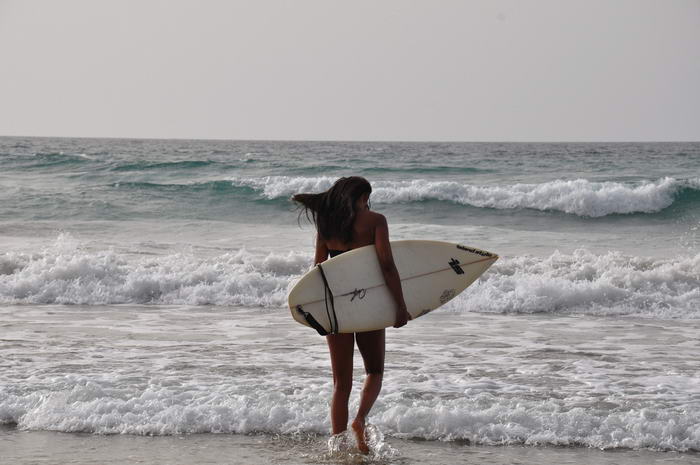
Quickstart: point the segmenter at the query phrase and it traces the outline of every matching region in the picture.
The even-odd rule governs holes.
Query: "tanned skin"
[[[339,434],[347,429],[348,417],[348,402],[352,385],[354,343],[355,339],[363,359],[366,375],[357,414],[352,423],[352,428],[357,440],[358,449],[365,454],[369,453],[365,432],[365,424],[366,418],[377,398],[382,386],[385,352],[385,329],[357,333],[335,334],[326,336],[330,352],[333,375],[334,389],[331,407],[331,419],[333,434]],[[385,282],[395,302],[395,329],[404,326],[411,317],[407,311],[402,291],[400,278],[393,259],[389,238],[387,222],[383,215],[369,210],[368,206],[369,194],[364,194],[356,203],[356,216],[353,226],[353,241],[347,244],[334,240],[326,241],[317,236],[316,245],[315,264],[321,263],[328,258],[328,249],[349,250],[369,245],[374,245]]]

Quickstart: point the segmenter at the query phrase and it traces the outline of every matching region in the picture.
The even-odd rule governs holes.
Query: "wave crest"
[[[682,190],[687,189],[694,191],[700,190],[700,179],[679,180],[667,177],[654,181],[644,181],[639,183],[595,182],[584,179],[558,180],[537,184],[491,185],[477,185],[448,181],[413,180],[409,181],[377,181],[373,183],[373,200],[382,203],[406,203],[432,200],[443,201],[480,208],[509,209],[531,209],[543,211],[557,211],[584,217],[600,217],[615,214],[650,213],[658,212],[672,205]],[[287,198],[298,192],[320,192],[328,189],[336,179],[332,177],[305,177],[269,176],[260,178],[236,178],[232,180],[234,185],[251,187],[268,199]]]

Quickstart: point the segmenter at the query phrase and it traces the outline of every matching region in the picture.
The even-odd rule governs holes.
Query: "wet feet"
[[[366,436],[365,424],[363,420],[355,419],[351,426],[356,438],[358,448],[362,454],[369,454],[369,448],[367,444]]]

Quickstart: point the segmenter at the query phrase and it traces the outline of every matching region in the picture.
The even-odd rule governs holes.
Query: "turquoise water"
[[[562,218],[581,224],[577,219],[586,219],[590,225],[619,221],[665,220],[682,223],[695,220],[700,212],[700,144],[688,143],[624,144],[481,144],[278,142],[187,141],[80,139],[31,139],[1,138],[0,143],[0,169],[3,185],[0,219],[55,220],[220,219],[256,222],[260,215],[274,215],[288,209],[288,197],[298,190],[321,190],[339,176],[363,175],[375,185],[375,206],[398,219],[429,224],[445,220],[455,224],[469,223],[478,213],[480,222],[504,215],[527,221],[562,223]],[[288,218],[280,217],[279,224],[285,224]]]

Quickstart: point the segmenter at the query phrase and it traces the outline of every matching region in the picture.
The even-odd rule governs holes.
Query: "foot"
[[[365,425],[364,420],[355,419],[351,425],[357,441],[357,446],[361,453],[367,455],[370,451],[366,441],[366,436]]]

